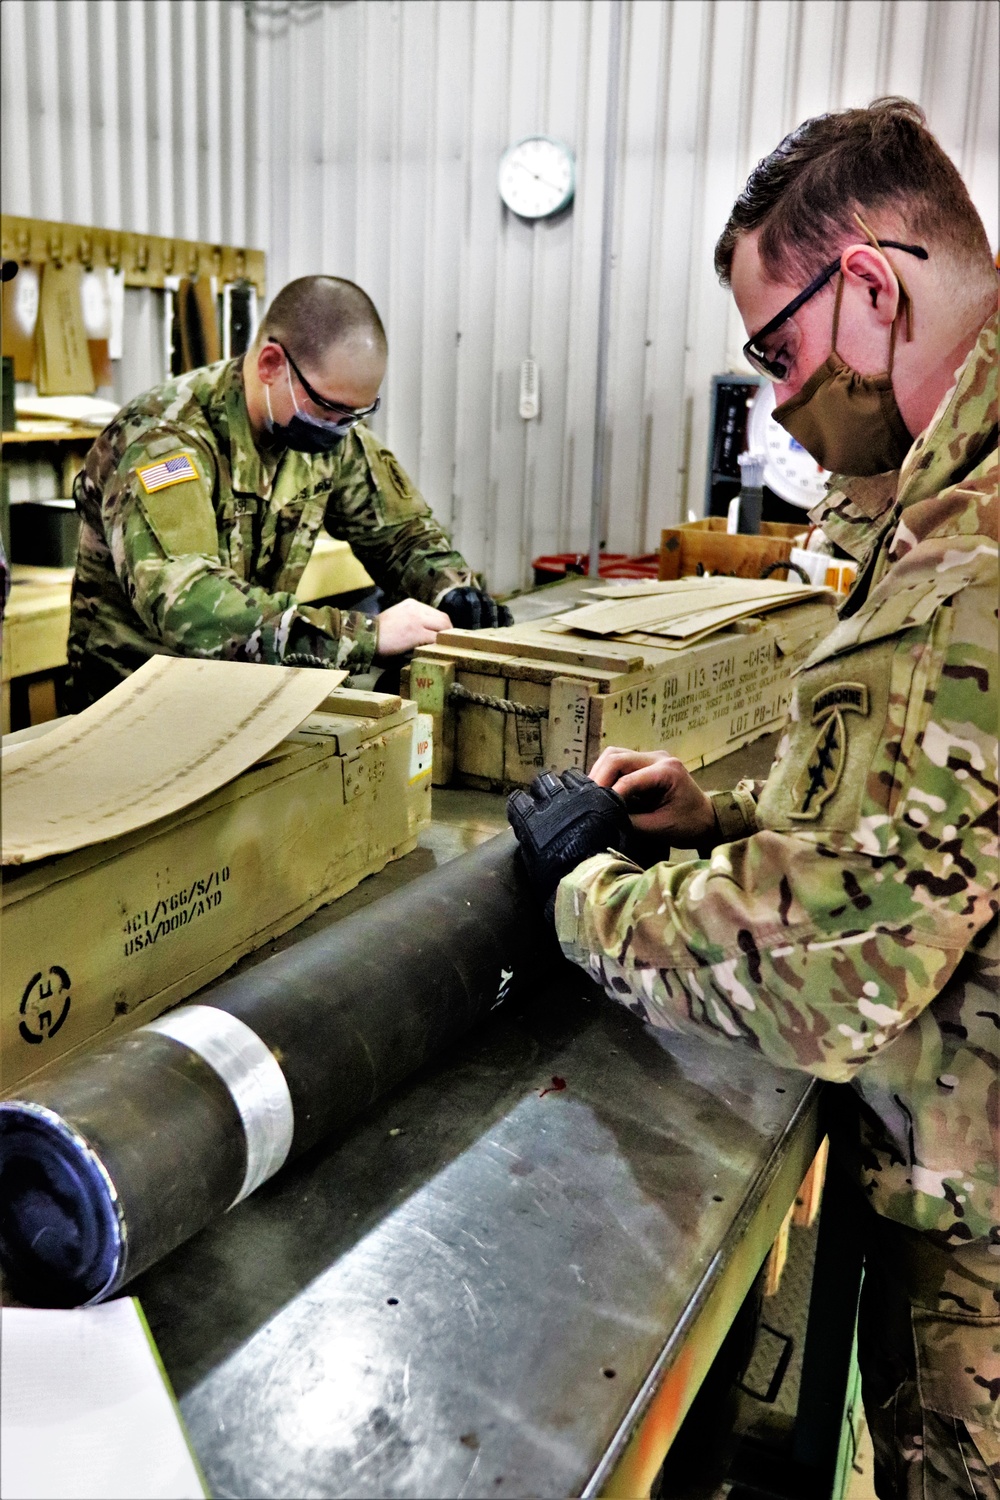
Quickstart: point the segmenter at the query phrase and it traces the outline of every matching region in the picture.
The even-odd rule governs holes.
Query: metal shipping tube
[[[503,835],[413,883],[145,1026],[48,1070],[17,1099],[0,1101],[0,1260],[16,1297],[35,1305],[72,1306],[101,1301],[257,1187],[287,1160],[351,1119],[487,1013],[528,975],[535,982],[561,955],[526,881],[511,835]]]

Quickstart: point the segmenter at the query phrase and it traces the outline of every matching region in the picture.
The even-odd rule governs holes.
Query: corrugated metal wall
[[[266,249],[271,290],[293,276],[321,269],[361,281],[382,308],[392,354],[381,421],[388,439],[470,558],[502,590],[524,583],[533,554],[587,547],[592,450],[609,0],[15,0],[3,0],[3,207],[9,212],[256,245]],[[918,100],[962,170],[996,244],[998,9],[989,0],[625,0],[611,345],[605,538],[611,550],[635,552],[654,546],[661,526],[702,507],[710,374],[734,366],[743,337],[734,309],[712,274],[711,247],[751,166],[807,115],[899,91]],[[527,225],[503,211],[495,186],[499,155],[512,140],[537,131],[564,138],[578,154],[577,202],[560,221]],[[128,385],[155,379],[160,338],[149,296],[130,300]],[[519,362],[530,355],[540,364],[542,417],[526,424],[517,414]]]

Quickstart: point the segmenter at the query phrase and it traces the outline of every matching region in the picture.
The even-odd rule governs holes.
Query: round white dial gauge
[[[537,219],[551,216],[565,209],[573,199],[575,188],[575,166],[573,153],[565,144],[545,136],[533,136],[517,142],[507,150],[501,160],[498,177],[499,193],[505,205],[522,218]]]
[[[774,386],[769,382],[763,382],[752,402],[748,419],[747,445],[750,452],[766,454],[764,482],[775,494],[789,503],[804,510],[810,509],[822,500],[830,475],[787,431],[774,421],[772,415],[775,405]]]

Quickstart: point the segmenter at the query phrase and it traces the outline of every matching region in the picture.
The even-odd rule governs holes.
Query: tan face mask
[[[826,470],[849,476],[868,476],[899,468],[913,440],[904,423],[896,401],[891,380],[898,316],[891,329],[887,372],[872,376],[859,374],[840,358],[836,346],[844,279],[841,272],[836,294],[830,355],[794,396],[774,409],[773,416]],[[906,316],[906,338],[912,337],[910,300],[900,280],[900,315]]]

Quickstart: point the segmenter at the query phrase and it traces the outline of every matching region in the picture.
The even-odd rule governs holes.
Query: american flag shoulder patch
[[[189,457],[183,453],[177,453],[162,461],[138,467],[135,471],[147,493],[152,493],[175,484],[198,480],[200,476]]]

